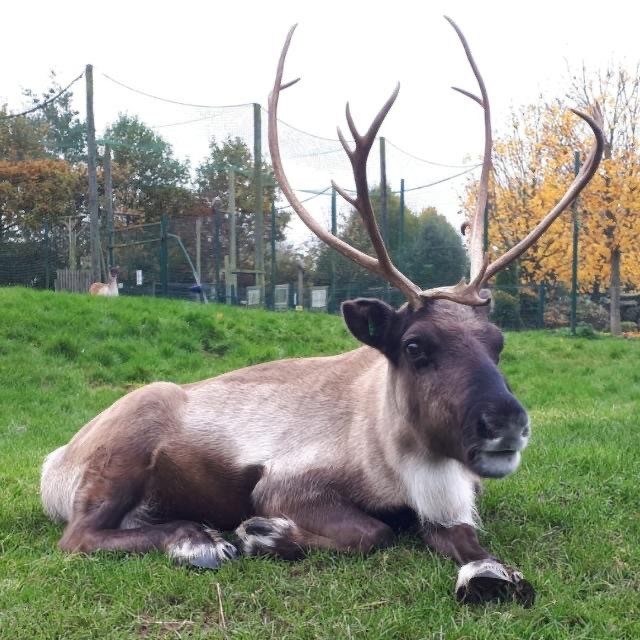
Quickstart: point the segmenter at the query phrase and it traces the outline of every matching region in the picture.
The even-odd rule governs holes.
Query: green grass
[[[432,554],[411,537],[402,537],[394,547],[363,557],[316,552],[299,564],[267,559],[241,559],[213,572],[200,573],[173,567],[162,554],[137,556],[103,553],[88,557],[62,555],[55,547],[62,530],[43,516],[38,497],[39,466],[45,454],[65,441],[90,418],[128,390],[152,380],[194,381],[237,367],[285,356],[335,353],[354,346],[338,318],[307,314],[282,314],[151,299],[101,299],[20,289],[0,289],[0,638],[10,640],[42,638],[393,638],[640,638],[640,341],[575,339],[546,333],[509,334],[502,364],[512,386],[531,414],[535,432],[519,472],[505,480],[488,482],[480,503],[484,540],[497,555],[520,567],[537,589],[539,599],[531,610],[505,604],[474,608],[456,605],[452,593],[456,570],[453,564]],[[220,586],[226,625],[222,625],[216,587]]]

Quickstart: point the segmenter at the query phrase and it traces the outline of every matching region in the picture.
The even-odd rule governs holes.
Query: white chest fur
[[[477,515],[475,507],[475,499],[474,476],[458,461],[451,459],[440,459],[436,460],[407,456],[402,463],[401,475],[406,493],[406,499],[409,506],[414,509],[422,521],[447,526],[462,524],[477,525]]]

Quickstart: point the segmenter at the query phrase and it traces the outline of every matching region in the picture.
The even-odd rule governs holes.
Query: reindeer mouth
[[[484,450],[475,450],[470,456],[469,464],[473,471],[482,477],[491,478],[501,478],[511,474],[517,469],[520,463],[521,457],[520,451],[516,450],[502,450],[498,451]]]

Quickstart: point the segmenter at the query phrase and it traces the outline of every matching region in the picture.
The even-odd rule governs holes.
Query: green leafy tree
[[[189,189],[189,165],[175,158],[171,145],[136,117],[121,114],[118,119],[105,133],[104,142],[109,143],[113,151],[114,168],[113,173],[114,199],[117,210],[136,211],[143,212],[145,221],[158,221],[164,212],[173,215],[180,215],[192,211],[195,205],[194,193]]]
[[[403,270],[410,279],[423,288],[428,288],[455,284],[466,275],[467,267],[467,256],[459,235],[444,217],[431,208],[424,211],[419,215],[420,228],[414,239],[407,248],[404,260]]]
[[[227,139],[220,143],[213,138],[210,143],[208,156],[196,169],[196,177],[197,193],[203,203],[210,207],[217,198],[219,206],[226,214],[229,200],[229,179],[230,169],[234,171],[236,214],[236,229],[238,244],[238,265],[252,266],[254,262],[255,248],[255,202],[253,157],[246,142],[238,137]],[[262,208],[264,215],[264,246],[267,247],[270,239],[271,213],[271,203],[276,196],[277,187],[271,166],[263,161],[262,166],[263,201]],[[290,219],[290,212],[279,210],[276,216],[276,241],[280,242],[285,239],[284,230]],[[224,252],[228,254],[229,224],[228,215],[224,215],[221,221],[221,244]]]
[[[31,89],[24,90],[24,95],[30,100],[33,106],[44,105],[28,117],[35,125],[41,125],[44,132],[44,146],[48,155],[60,159],[64,159],[73,164],[86,160],[86,123],[79,119],[79,112],[73,109],[71,103],[73,96],[72,90],[68,90],[50,103],[46,102],[61,92],[62,88],[57,79],[56,73],[52,70],[50,74],[51,86],[40,96],[36,95]]]
[[[400,232],[400,200],[398,195],[390,193],[387,198],[388,205],[388,237],[387,246],[393,261],[404,274],[423,288],[457,282],[466,272],[466,255],[458,234],[432,206],[417,214],[406,208],[404,215],[404,232]],[[336,277],[339,298],[346,298],[358,295],[380,295],[385,285],[381,277],[367,271],[323,245],[319,244],[314,249],[316,254],[314,279],[317,284],[327,284],[331,283],[332,261],[335,261]],[[374,255],[372,244],[358,213],[352,210],[338,235],[344,241],[370,255]],[[380,212],[380,190],[376,187],[370,193],[371,201],[375,211]]]
[[[8,112],[5,104],[0,110],[0,160],[11,162],[19,162],[36,159],[45,159],[48,155],[46,147],[47,126],[43,121],[25,116],[12,117]]]

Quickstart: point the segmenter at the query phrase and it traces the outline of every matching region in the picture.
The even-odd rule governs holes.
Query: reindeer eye
[[[410,342],[405,346],[405,350],[407,354],[411,359],[415,359],[424,354],[420,346],[415,342]]]

